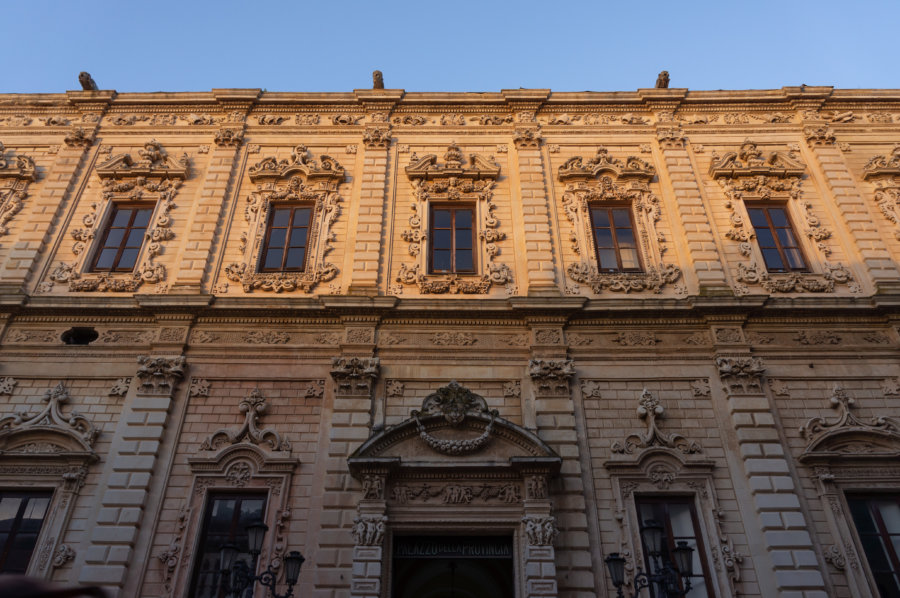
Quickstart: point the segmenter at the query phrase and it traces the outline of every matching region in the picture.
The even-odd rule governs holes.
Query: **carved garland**
[[[165,265],[155,263],[153,259],[163,252],[165,243],[176,236],[171,228],[172,220],[169,212],[176,207],[174,201],[177,191],[190,172],[186,154],[177,161],[168,156],[158,141],[151,140],[138,152],[140,159],[135,161],[130,154],[120,154],[99,165],[96,170],[102,185],[102,201],[91,203],[91,211],[81,219],[85,227],[71,230],[70,234],[75,241],[72,250],[77,257],[73,263],[59,263],[49,276],[53,282],[68,282],[68,291],[79,292],[101,291],[134,292],[144,283],[161,283],[167,278]],[[151,225],[147,229],[141,257],[132,273],[119,273],[83,274],[90,252],[86,251],[88,245],[101,230],[104,220],[101,215],[110,213],[113,204],[147,200],[153,200],[156,205]]]
[[[882,155],[876,156],[868,161],[864,168],[864,179],[873,184],[874,188],[874,200],[883,214],[894,226],[894,236],[900,240],[900,143],[893,148],[890,156]]]
[[[6,150],[4,145],[0,142],[0,237],[8,233],[8,224],[17,213],[22,209],[24,201],[28,196],[27,191],[28,184],[36,180],[36,172],[34,160],[27,156],[19,155],[12,159],[4,155]]]
[[[573,227],[569,237],[572,249],[583,260],[569,265],[566,270],[569,277],[576,282],[588,285],[596,294],[606,290],[624,293],[646,291],[657,293],[667,284],[672,284],[680,278],[681,272],[676,265],[662,263],[662,255],[665,251],[665,239],[657,227],[661,214],[659,198],[649,190],[649,182],[655,175],[654,166],[639,158],[630,156],[623,160],[610,156],[606,148],[600,146],[595,155],[588,159],[579,156],[568,159],[558,170],[558,180],[566,185],[562,200],[566,214]],[[647,264],[646,271],[639,273],[600,273],[592,256],[596,256],[595,243],[591,229],[590,212],[591,204],[599,202],[621,203],[630,206],[635,217],[636,234],[640,241],[642,255]]]
[[[726,238],[738,242],[740,253],[751,260],[746,264],[739,263],[735,289],[736,294],[748,294],[747,284],[762,286],[767,292],[833,292],[835,284],[847,284],[854,292],[857,287],[849,270],[842,265],[823,261],[824,273],[816,275],[798,273],[772,274],[759,264],[764,263],[761,255],[750,242],[755,235],[753,228],[746,223],[747,218],[746,209],[740,207],[744,201],[782,201],[786,204],[797,203],[801,209],[807,227],[805,232],[825,258],[832,252],[825,242],[832,234],[813,213],[811,202],[801,199],[801,182],[806,168],[793,152],[771,152],[766,156],[751,140],[745,140],[738,152],[729,152],[720,158],[714,154],[709,173],[723,188],[726,198],[726,206],[731,212],[730,220],[732,227],[725,234]]]
[[[337,191],[345,176],[344,168],[332,157],[322,154],[318,160],[312,157],[305,146],[297,145],[288,159],[278,160],[274,157],[268,157],[249,168],[250,180],[257,184],[257,189],[249,194],[243,215],[248,224],[248,230],[241,235],[243,261],[225,266],[224,273],[229,280],[241,283],[245,292],[259,290],[279,293],[299,290],[309,294],[319,283],[333,280],[339,271],[335,265],[324,260],[331,250],[335,236],[331,229],[340,212],[341,197]],[[275,205],[310,204],[312,209],[305,271],[299,272],[259,272],[263,242],[265,238],[269,211]]]
[[[414,153],[405,171],[413,188],[412,216],[408,219],[410,227],[402,232],[403,239],[408,242],[408,252],[416,261],[401,264],[395,281],[405,285],[417,285],[422,294],[485,294],[495,284],[505,284],[508,288],[512,281],[512,272],[506,264],[493,261],[500,252],[498,244],[507,235],[499,229],[500,223],[493,213],[495,206],[492,202],[493,188],[500,173],[500,166],[491,158],[470,153],[467,165],[460,147],[452,143],[444,155],[445,163],[439,163],[435,154],[420,158]],[[452,274],[426,275],[428,264],[427,256],[429,205],[430,201],[470,202],[475,205],[475,222],[481,222],[479,233],[481,251],[480,262],[482,273],[481,277]]]
[[[482,448],[489,442],[498,413],[497,410],[490,410],[484,398],[459,385],[456,381],[451,381],[449,385],[441,388],[424,399],[421,410],[412,410],[411,415],[415,422],[421,438],[430,447],[439,453],[451,455],[462,455],[475,452]],[[489,420],[483,431],[478,437],[467,439],[448,439],[438,438],[430,434],[422,420],[431,417],[442,418],[452,427],[458,427],[470,413]]]

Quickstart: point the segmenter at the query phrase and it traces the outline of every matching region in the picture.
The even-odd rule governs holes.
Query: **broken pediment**
[[[11,179],[32,182],[36,179],[36,169],[34,161],[31,157],[23,155],[18,155],[14,157],[6,156],[6,147],[0,142],[0,179]]]
[[[290,158],[279,160],[272,156],[265,158],[249,168],[250,180],[256,182],[265,180],[280,179],[298,175],[302,176],[307,183],[320,182],[340,183],[344,180],[345,170],[339,162],[330,156],[323,154],[317,159],[311,156],[306,146],[298,145],[293,150]]]
[[[780,178],[801,177],[805,171],[805,165],[796,158],[792,152],[771,152],[766,155],[758,149],[756,143],[746,139],[738,152],[729,152],[720,158],[714,158],[710,167],[710,174],[714,179],[725,178],[738,178],[759,176]]]
[[[144,144],[144,148],[138,151],[139,159],[134,159],[131,154],[125,153],[117,155],[97,166],[96,171],[101,178],[152,177],[167,179],[186,179],[189,173],[188,159],[186,155],[177,160],[170,158],[159,142],[152,140]]]
[[[611,174],[617,179],[635,179],[649,181],[655,174],[655,168],[648,162],[637,157],[630,156],[622,160],[609,155],[608,150],[601,146],[593,157],[586,159],[580,156],[572,157],[558,168],[558,177],[561,182],[595,179],[604,173]]]
[[[893,148],[891,155],[881,155],[871,158],[864,167],[864,178],[867,180],[880,177],[891,176],[900,176],[900,143]]]
[[[454,143],[448,147],[443,163],[438,162],[438,155],[427,155],[423,157],[413,156],[410,161],[410,165],[405,168],[408,177],[411,181],[422,180],[431,180],[441,178],[456,178],[472,180],[497,179],[500,173],[500,166],[492,157],[488,159],[478,154],[470,154],[467,162],[459,147]]]

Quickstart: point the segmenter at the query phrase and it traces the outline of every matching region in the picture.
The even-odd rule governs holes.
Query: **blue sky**
[[[698,89],[778,88],[784,85],[830,85],[843,88],[900,88],[900,54],[897,43],[900,0],[844,2],[826,1],[681,2],[556,0],[511,2],[452,0],[408,2],[307,1],[285,2],[82,0],[60,1],[28,0],[4,3],[1,30],[5,56],[1,92],[57,92],[78,88],[77,72],[88,69],[101,88],[121,91],[202,91],[220,87],[259,87],[274,91],[344,91],[371,86],[371,70],[382,69],[387,87],[416,91],[497,91],[504,88],[550,88],[556,91],[616,91],[652,87],[660,69],[671,72],[671,86]]]

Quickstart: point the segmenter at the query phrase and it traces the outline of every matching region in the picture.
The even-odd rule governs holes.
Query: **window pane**
[[[40,529],[44,517],[50,500],[49,497],[34,497],[29,500],[23,515],[21,529],[32,532],[35,532]]]
[[[668,506],[669,516],[673,535],[676,537],[693,537],[694,533],[689,504],[680,503],[682,504],[674,503]]]
[[[451,254],[450,250],[439,250],[435,249],[433,253],[433,269],[436,271],[449,271],[451,268]]]
[[[622,269],[639,269],[640,267],[637,251],[633,249],[621,249]]]
[[[310,209],[306,208],[302,208],[294,210],[293,226],[298,227],[305,227],[309,225]]]
[[[613,247],[612,233],[610,229],[595,229],[595,238],[596,244],[598,248],[606,248]]]
[[[875,504],[880,513],[885,526],[886,531],[890,534],[900,534],[900,506],[895,501],[879,500]]]
[[[283,248],[269,248],[265,258],[264,267],[266,269],[281,269],[283,256]]]
[[[784,265],[780,256],[776,249],[765,249],[762,251],[766,267],[770,270],[785,270]]]
[[[290,245],[294,247],[305,246],[307,241],[308,228],[294,228],[291,230],[290,241]]]
[[[626,227],[631,228],[631,223],[630,216],[628,210],[622,209],[614,209],[613,212],[613,218],[614,222],[617,227]]]
[[[472,252],[471,250],[457,250],[456,255],[456,271],[474,271]]]
[[[0,493],[0,566],[0,574],[24,574],[31,559],[51,496],[48,492],[25,493],[21,492]]]
[[[285,266],[286,269],[297,269],[302,268],[305,254],[305,248],[294,248],[288,250]]]
[[[270,248],[279,248],[284,247],[285,243],[286,236],[287,230],[275,228],[271,230],[268,244]]]
[[[434,230],[434,238],[433,242],[435,249],[451,249],[452,234],[450,230]]]
[[[471,229],[465,229],[461,230],[457,229],[456,232],[456,249],[472,249],[472,233]]]
[[[130,270],[134,268],[139,251],[139,249],[125,249],[123,251],[116,268],[118,270]]]
[[[756,230],[758,241],[761,248],[771,248],[776,246],[773,234],[769,228],[762,228]]]
[[[768,227],[769,225],[765,215],[765,210],[761,208],[749,208],[748,211],[750,217],[751,223],[754,227]]]
[[[633,232],[631,228],[625,229],[616,229],[616,236],[620,247],[635,247],[635,241]]]
[[[470,211],[466,210],[456,211],[456,228],[472,228],[472,215]]]
[[[775,227],[785,227],[789,226],[785,210],[781,208],[776,208],[772,207],[774,208],[769,208],[769,215]]]
[[[797,243],[793,233],[790,228],[778,228],[777,231],[778,239],[781,243],[783,247],[793,247],[797,246]]]
[[[609,215],[607,209],[593,209],[592,212],[592,218],[594,227],[610,227]]]
[[[107,270],[112,268],[113,262],[118,251],[116,247],[111,249],[105,249],[101,251],[96,263],[96,269],[101,270]]]
[[[124,227],[128,225],[133,210],[125,209],[116,209],[112,220],[111,227]]]
[[[144,233],[144,229],[132,229],[128,237],[126,245],[128,247],[139,248],[142,244]]]
[[[138,209],[132,224],[133,227],[146,228],[149,223],[151,215],[153,211],[150,207],[145,209]]]
[[[22,499],[18,497],[3,496],[0,500],[0,531],[9,531],[11,528],[21,506]]]
[[[600,268],[604,270],[617,270],[618,266],[615,251],[611,249],[604,249],[599,251]]]
[[[436,228],[444,228],[448,229],[452,226],[451,216],[451,212],[448,210],[434,210],[434,217],[433,226]]]
[[[111,229],[108,234],[105,242],[105,246],[110,247],[119,247],[124,237],[125,229]]]
[[[790,248],[785,250],[786,255],[791,269],[796,269],[801,270],[806,268],[805,263],[799,250],[795,248]]]
[[[276,209],[273,214],[272,221],[272,227],[287,227],[289,223],[290,219],[291,210],[282,208],[283,209]]]

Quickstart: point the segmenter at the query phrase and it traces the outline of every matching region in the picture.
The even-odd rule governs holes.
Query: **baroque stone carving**
[[[15,386],[19,383],[12,377],[7,376],[0,379],[0,394],[5,394],[10,395],[13,393]]]
[[[540,147],[542,138],[540,129],[537,127],[517,127],[514,132],[513,137],[513,144],[519,149],[536,149]]]
[[[258,425],[260,418],[265,412],[267,408],[266,400],[258,388],[254,388],[239,404],[239,411],[245,415],[245,420],[240,428],[234,429],[223,428],[216,431],[202,443],[200,449],[208,451],[216,450],[227,443],[232,445],[242,442],[258,445],[266,444],[274,451],[290,451],[290,445],[288,441],[281,438],[280,434],[272,428],[259,429]]]
[[[645,291],[659,293],[664,286],[676,282],[682,273],[676,265],[662,263],[662,256],[666,249],[663,234],[656,228],[661,216],[661,204],[659,198],[650,191],[649,182],[655,175],[655,169],[649,162],[634,156],[628,156],[624,160],[611,156],[606,148],[600,146],[592,158],[578,156],[568,159],[558,170],[558,181],[567,184],[561,198],[566,215],[573,227],[570,236],[573,251],[581,257],[582,261],[569,264],[566,270],[569,277],[576,282],[588,285],[596,294],[606,290],[625,293]],[[620,203],[631,208],[636,226],[635,234],[639,241],[645,262],[652,265],[641,273],[602,273],[597,269],[595,241],[591,230],[590,213],[591,203],[606,202]]]
[[[168,357],[138,356],[137,360],[139,365],[136,375],[139,381],[138,389],[140,394],[168,396],[173,394],[179,382],[184,375],[185,356]]]
[[[891,436],[897,441],[900,441],[900,422],[886,416],[875,416],[870,423],[864,422],[854,415],[851,410],[855,405],[855,399],[848,395],[840,384],[835,383],[829,402],[832,408],[838,410],[838,417],[831,421],[823,417],[814,417],[807,421],[800,429],[801,435],[810,442],[810,448],[814,447],[819,439],[826,435],[830,436],[837,432],[848,433],[856,432],[864,434],[878,433]],[[848,453],[863,452],[873,452],[874,447],[868,446],[860,446],[855,443],[846,443],[837,447],[830,447],[830,449]]]
[[[653,332],[620,332],[612,341],[622,346],[653,346],[660,342],[660,339]]]
[[[863,178],[874,186],[874,200],[884,216],[893,224],[895,237],[900,240],[900,144],[896,144],[890,155],[879,155],[870,159],[864,167]]]
[[[471,153],[467,160],[458,145],[451,144],[443,156],[445,161],[441,164],[435,154],[420,157],[413,153],[405,170],[413,189],[412,214],[409,219],[409,228],[400,233],[408,245],[408,253],[416,260],[412,263],[401,263],[395,281],[404,285],[417,285],[422,294],[485,294],[495,284],[511,284],[512,274],[508,265],[494,261],[500,250],[498,243],[507,236],[499,229],[500,221],[494,216],[493,189],[500,174],[500,166],[494,159]],[[474,203],[479,233],[481,259],[476,260],[483,268],[481,276],[451,275],[426,275],[428,260],[423,245],[427,240],[429,205],[433,201]]]
[[[75,125],[64,138],[65,145],[70,148],[81,148],[83,149],[89,147],[93,144],[95,137],[95,133],[94,129],[89,130]]]
[[[755,357],[745,356],[734,357],[718,356],[715,361],[721,381],[725,384],[728,391],[732,393],[757,394],[762,394],[761,377],[765,369],[760,359]]]
[[[174,238],[170,211],[175,208],[174,198],[183,181],[189,176],[189,163],[186,155],[177,160],[170,157],[159,142],[150,139],[138,152],[139,159],[135,160],[130,154],[124,153],[111,157],[95,168],[102,185],[102,202],[92,204],[92,211],[81,220],[85,227],[72,230],[70,234],[77,241],[73,251],[79,256],[75,264],[59,264],[51,275],[51,280],[69,283],[68,291],[79,292],[101,291],[134,292],[144,283],[156,284],[166,280],[166,267],[153,261],[163,252],[166,242]],[[156,206],[152,220],[145,234],[145,245],[136,267],[130,274],[108,273],[82,276],[80,271],[88,253],[82,249],[99,232],[100,216],[110,203],[124,204],[149,199],[155,201]]]
[[[386,524],[388,520],[387,516],[383,515],[364,515],[355,518],[352,531],[354,542],[357,546],[381,546],[386,529]]]
[[[804,127],[803,133],[808,144],[813,147],[833,145],[836,139],[833,130],[825,124],[820,126],[810,126]]]
[[[207,380],[200,378],[192,378],[189,390],[189,397],[209,397],[210,384]]]
[[[551,396],[569,396],[569,380],[575,373],[574,362],[569,359],[554,360],[536,359],[531,359],[529,363],[529,372],[538,395]]]
[[[536,546],[552,546],[559,533],[556,524],[556,519],[552,516],[537,516],[527,515],[521,519],[525,526],[525,534],[529,545]]]
[[[468,346],[477,343],[477,339],[470,333],[454,332],[445,332],[434,333],[431,337],[431,342],[436,345],[445,346]]]
[[[124,377],[120,378],[113,384],[108,393],[109,396],[125,396],[130,386],[132,378],[130,377]]]
[[[242,247],[244,261],[227,265],[223,272],[229,280],[241,283],[245,292],[260,290],[278,293],[299,290],[309,294],[319,283],[333,280],[339,271],[335,265],[324,260],[332,249],[335,236],[331,228],[341,212],[340,204],[343,200],[337,191],[345,176],[344,168],[333,158],[323,154],[318,159],[312,158],[304,145],[297,145],[289,158],[279,160],[275,157],[268,157],[249,168],[250,180],[257,184],[257,189],[248,195],[244,209],[244,217],[249,226],[244,235],[247,241]],[[308,242],[308,254],[305,270],[301,272],[259,272],[260,247],[265,237],[269,211],[276,205],[309,204],[312,209]]]
[[[340,357],[333,357],[331,375],[336,384],[336,395],[360,395],[369,396],[374,382],[380,374],[380,358]]]
[[[647,429],[645,433],[628,435],[624,441],[614,441],[611,446],[612,453],[633,454],[636,449],[644,449],[656,446],[674,449],[686,454],[691,454],[703,452],[698,442],[690,441],[678,433],[666,434],[661,431],[657,423],[657,418],[664,414],[664,407],[660,404],[659,399],[655,397],[645,388],[640,397],[637,412],[640,418],[646,421]]]
[[[0,142],[0,237],[8,233],[8,225],[15,215],[20,212],[28,195],[27,191],[28,185],[36,180],[36,169],[34,161],[31,157],[24,155],[18,155],[11,157],[6,155],[6,148]]]
[[[485,399],[458,384],[455,380],[426,397],[423,401],[421,410],[412,410],[411,415],[415,422],[421,438],[432,449],[443,454],[454,455],[470,454],[481,449],[489,442],[493,428],[495,419],[498,415],[497,410],[490,410]],[[458,427],[469,414],[479,415],[488,420],[483,432],[477,437],[464,439],[456,438],[439,438],[431,435],[422,420],[433,416],[442,418],[452,427]]]
[[[851,292],[858,292],[860,288],[850,271],[841,264],[832,264],[827,261],[823,262],[825,273],[816,275],[806,275],[798,273],[782,274],[770,274],[752,260],[748,265],[738,263],[738,272],[735,278],[739,283],[747,283],[761,286],[767,291],[774,293],[809,292],[814,293],[827,293],[834,292],[835,284],[846,284]]]
[[[76,555],[75,551],[69,546],[65,544],[61,544],[57,548],[53,555],[52,564],[53,568],[57,568],[62,567],[71,560],[73,560]]]
[[[835,345],[840,344],[841,340],[842,340],[840,336],[830,331],[813,331],[805,329],[800,331],[793,339],[804,345],[813,345],[828,344]]]
[[[47,390],[41,399],[48,404],[36,414],[29,416],[27,411],[21,410],[0,419],[0,437],[6,436],[12,433],[27,431],[33,431],[56,430],[76,437],[88,448],[92,447],[100,431],[85,417],[73,410],[68,416],[64,415],[61,410],[62,405],[69,402],[70,397],[64,384],[60,382],[56,387]],[[30,452],[47,452],[42,450],[36,450]]]

